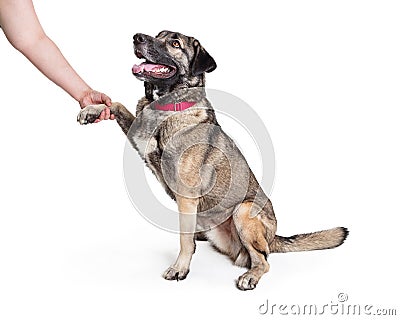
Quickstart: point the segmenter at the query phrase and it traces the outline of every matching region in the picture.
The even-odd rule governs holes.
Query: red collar
[[[163,105],[162,105],[155,103],[155,108],[156,110],[167,111],[183,111],[191,107],[196,104],[196,102],[186,101],[182,102],[174,103]]]

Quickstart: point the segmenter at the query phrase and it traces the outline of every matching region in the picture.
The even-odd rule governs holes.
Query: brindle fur
[[[271,202],[263,192],[244,158],[233,142],[220,128],[211,105],[204,95],[205,72],[212,72],[216,67],[215,61],[201,45],[198,40],[175,32],[163,31],[155,37],[139,34],[134,36],[135,49],[148,60],[157,63],[173,62],[177,69],[176,75],[169,79],[157,79],[149,77],[141,77],[145,82],[145,96],[138,101],[135,118],[121,103],[113,103],[110,109],[123,131],[170,196],[177,202],[180,215],[180,253],[175,263],[164,272],[164,278],[170,280],[182,280],[188,275],[191,258],[195,250],[196,222],[205,225],[211,221],[215,222],[216,227],[202,229],[199,238],[205,238],[220,252],[227,255],[236,265],[249,268],[237,281],[237,287],[242,290],[254,289],[262,275],[270,269],[267,260],[269,253],[301,251],[333,248],[342,244],[348,233],[347,229],[341,227],[317,232],[286,237],[276,235],[277,224]],[[184,148],[177,168],[172,165],[167,170],[169,177],[164,177],[161,160],[171,143],[175,149]],[[169,112],[154,110],[154,103],[162,104],[187,100],[197,102],[195,106],[180,112]],[[77,117],[81,124],[92,123],[104,108],[104,105],[95,105],[84,108]],[[166,180],[174,179],[177,169],[182,182],[177,184],[177,189],[172,190]],[[227,195],[228,187],[247,185],[245,192],[241,195],[234,190]],[[201,177],[199,173],[206,163],[215,168],[215,174],[205,171]],[[205,135],[212,141],[209,146],[195,141]],[[170,45],[170,40],[179,40],[182,46],[179,50]],[[228,156],[212,145],[216,143],[230,151]],[[206,187],[210,187],[206,195],[200,192]],[[205,124],[212,126],[212,131],[207,131]],[[180,189],[181,185],[189,186],[187,190]],[[146,140],[146,148],[140,145]],[[225,203],[220,205],[223,198]]]

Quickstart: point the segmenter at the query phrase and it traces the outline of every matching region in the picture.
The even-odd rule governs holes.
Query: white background
[[[165,28],[197,37],[218,63],[218,68],[208,76],[208,87],[231,92],[250,104],[264,120],[274,143],[277,169],[272,199],[279,223],[278,234],[289,235],[342,225],[350,228],[350,236],[343,246],[334,250],[270,256],[271,269],[253,292],[239,292],[233,282],[244,270],[235,266],[204,243],[199,243],[187,280],[176,283],[162,279],[161,274],[174,260],[178,251],[178,236],[150,226],[133,208],[126,193],[122,175],[122,158],[125,139],[114,121],[81,128],[75,121],[79,105],[41,74],[0,36],[0,103],[1,107],[0,142],[0,319],[138,319],[214,319],[218,317],[250,319],[267,318],[258,313],[258,307],[267,300],[279,304],[331,303],[341,291],[348,294],[350,303],[400,308],[398,301],[398,263],[399,167],[400,4],[395,1],[266,1],[225,2],[209,1],[120,1],[69,0],[65,1],[35,1],[36,9],[44,28],[78,72],[92,87],[105,92],[134,111],[136,101],[143,93],[143,84],[133,78],[130,68],[137,61],[132,52],[132,35],[138,31],[153,35]]]

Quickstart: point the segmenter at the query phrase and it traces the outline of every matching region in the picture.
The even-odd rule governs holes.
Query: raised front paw
[[[164,279],[169,280],[184,280],[189,272],[189,269],[180,269],[174,266],[171,266],[164,272],[163,277]]]
[[[106,104],[99,104],[97,105],[89,105],[82,109],[79,113],[77,117],[77,121],[82,125],[86,125],[86,124],[95,122],[95,121],[100,115],[102,111],[106,108]]]

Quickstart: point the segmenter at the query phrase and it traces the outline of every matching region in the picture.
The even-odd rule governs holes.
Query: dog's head
[[[214,60],[195,38],[186,36],[177,32],[163,31],[154,37],[139,33],[134,36],[134,50],[137,57],[146,61],[138,65],[134,65],[132,69],[133,74],[140,80],[145,81],[146,92],[146,96],[153,95],[154,89],[160,95],[170,92],[176,89],[188,87],[204,86],[206,72],[211,72],[216,68],[216,64]]]

